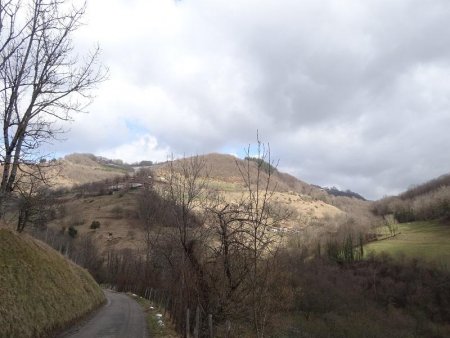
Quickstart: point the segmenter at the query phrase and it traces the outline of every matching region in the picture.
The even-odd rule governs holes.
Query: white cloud
[[[313,183],[349,188],[372,198],[399,191],[411,185],[449,171],[450,157],[445,155],[450,144],[450,134],[447,130],[450,120],[450,86],[447,80],[450,74],[450,34],[447,29],[450,18],[450,3],[446,0],[423,1],[291,0],[279,1],[183,0],[97,0],[89,2],[86,23],[76,36],[80,51],[98,41],[102,48],[104,62],[110,69],[110,79],[100,86],[96,100],[90,108],[91,114],[76,117],[66,142],[53,147],[59,152],[86,151],[114,155],[128,161],[135,161],[153,153],[160,157],[170,152],[191,154],[218,151],[237,152],[254,140],[257,129],[271,145],[275,157],[301,179]]]
[[[169,148],[160,146],[155,138],[149,135],[145,135],[134,141],[112,148],[101,151],[97,154],[113,159],[121,159],[128,163],[138,162],[145,160],[150,160],[157,162],[166,161],[172,155]]]

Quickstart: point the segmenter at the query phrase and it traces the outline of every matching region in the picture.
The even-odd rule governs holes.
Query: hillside
[[[359,223],[368,225],[376,222],[371,211],[371,202],[359,198],[348,196],[337,196],[328,192],[324,189],[315,185],[307,183],[289,174],[275,170],[271,176],[272,187],[276,192],[275,199],[282,203],[286,207],[292,210],[296,216],[289,222],[289,226],[295,229],[303,228],[307,225],[328,220],[346,215]],[[217,154],[212,154],[202,155],[198,157],[205,161],[208,174],[211,180],[210,186],[214,187],[226,195],[231,197],[240,193],[244,190],[243,180],[238,168],[242,168],[246,166],[247,162],[231,155]],[[167,163],[152,167],[159,175],[163,175],[167,170]],[[255,177],[257,164],[251,160],[250,165],[251,176]],[[264,170],[261,174],[263,181],[268,177]]]
[[[50,223],[53,228],[64,230],[74,226],[80,235],[88,234],[92,237],[102,250],[132,248],[142,247],[145,238],[139,217],[139,209],[140,189],[127,189],[109,194],[105,188],[98,190],[93,186],[88,189],[79,189],[60,198],[58,209],[55,219]],[[351,218],[359,225],[371,224],[370,203],[354,198],[333,196],[318,188],[301,181],[290,175],[276,170],[272,178],[272,187],[276,190],[271,202],[274,206],[288,211],[290,216],[282,225],[282,232],[293,233],[307,231],[312,235],[321,233],[334,232],[339,224]],[[241,196],[245,189],[238,165],[245,165],[244,161],[230,155],[211,154],[198,157],[205,161],[209,188],[222,194],[228,201],[233,202]],[[62,174],[68,176],[67,172],[74,172],[82,166],[86,173],[83,179],[87,181],[92,179],[92,173],[101,172],[98,168],[102,166],[93,155],[84,155],[79,154],[66,157],[65,163],[66,167]],[[168,162],[151,166],[157,190],[164,189],[165,182],[159,179],[167,175],[169,168]],[[95,230],[90,229],[90,225],[94,220],[100,222],[100,227]],[[251,162],[251,171],[254,175],[256,171],[256,163]],[[123,175],[123,180],[135,181],[132,175],[128,179]],[[262,172],[263,179],[267,177],[267,173]],[[106,188],[112,183],[104,183]],[[78,182],[82,181],[75,176]],[[115,175],[119,172],[114,170]]]
[[[69,261],[46,245],[25,235],[18,235],[6,229],[0,229],[0,337],[40,337],[60,328],[98,307],[104,300],[104,295],[99,287],[87,272]]]
[[[384,198],[374,203],[373,208],[374,212],[381,216],[392,214],[400,222],[427,221],[438,219],[448,219],[450,216],[450,175],[444,175],[414,187],[396,196],[392,196]]]
[[[56,187],[71,187],[75,185],[83,184],[108,179],[112,179],[118,176],[121,176],[127,173],[132,173],[133,169],[127,165],[90,154],[72,154],[66,156],[62,159],[58,160],[55,164],[48,169],[51,171],[50,178],[51,184]]]
[[[403,223],[398,225],[397,234],[395,237],[370,243],[365,247],[366,253],[373,252],[378,253],[383,252],[391,254],[395,257],[403,255],[407,257],[424,259],[429,262],[431,261],[435,263],[441,268],[448,270],[450,267],[450,224],[437,221],[421,222]],[[385,236],[389,236],[389,233],[385,233]]]
[[[243,183],[241,174],[238,166],[245,167],[246,163],[245,161],[231,155],[224,154],[212,153],[213,154],[199,155],[199,159],[205,161],[207,174],[210,178],[219,182],[241,185]],[[277,191],[284,192],[293,191],[297,193],[302,193],[310,195],[313,193],[319,193],[321,190],[298,179],[291,175],[275,170],[271,179]],[[160,164],[152,167],[162,175],[167,169],[168,164]],[[251,173],[255,176],[257,164],[254,162],[250,162],[251,168]],[[268,176],[264,171],[262,174],[264,180]]]
[[[332,188],[324,187],[326,188],[322,188],[329,194],[335,196],[342,196],[359,199],[363,201],[367,201],[366,200],[364,197],[357,193],[350,190],[346,190],[344,191],[339,189],[335,187],[330,187]]]
[[[450,174],[446,174],[439,177],[413,187],[404,192],[399,195],[400,198],[405,199],[412,199],[419,196],[427,194],[440,189],[441,188],[450,186]]]
[[[368,251],[392,253],[397,257],[399,254],[432,261],[447,269],[450,263],[449,249],[450,237],[450,227],[449,223],[450,213],[450,175],[445,175],[411,188],[397,196],[386,197],[373,203],[373,209],[374,213],[385,218],[385,226],[379,228],[378,232],[389,231],[388,227],[395,230],[387,235],[388,239],[371,243],[367,247]],[[386,233],[380,237],[387,237]]]

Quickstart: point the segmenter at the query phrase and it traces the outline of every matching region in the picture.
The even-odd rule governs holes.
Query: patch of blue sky
[[[127,128],[130,133],[131,134],[136,137],[137,137],[148,134],[151,132],[141,124],[140,125],[137,121],[129,119],[126,119],[125,122]]]
[[[228,145],[224,146],[219,149],[219,153],[228,154],[229,154],[242,159],[246,157],[247,155],[247,151],[248,149],[243,145]]]

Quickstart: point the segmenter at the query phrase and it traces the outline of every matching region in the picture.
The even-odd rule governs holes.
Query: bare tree
[[[12,0],[0,3],[0,52],[1,56],[0,67],[0,100],[2,107],[0,113],[3,125],[2,142],[0,150],[0,158],[3,169],[0,186],[0,208],[4,203],[5,197],[13,191],[20,171],[26,172],[26,167],[39,163],[38,148],[44,143],[52,142],[63,131],[61,122],[72,120],[72,113],[83,111],[92,98],[90,91],[94,86],[105,78],[106,72],[98,65],[99,47],[82,59],[75,54],[72,38],[73,34],[80,26],[86,6],[76,7],[62,0],[40,0],[18,1]]]
[[[41,168],[38,166],[32,166],[34,167],[29,167],[26,175],[20,175],[16,183],[15,205],[18,213],[16,230],[21,233],[29,223],[41,228],[46,227],[47,224],[56,213],[52,194],[45,183],[46,179],[45,174],[41,173],[33,173],[32,170],[40,172]]]
[[[146,274],[147,283],[155,283],[152,287],[165,289],[172,297],[171,311],[179,330],[185,329],[186,308],[195,309],[198,305],[203,313],[211,313],[217,321],[223,323],[229,320],[247,320],[252,323],[256,337],[263,337],[270,312],[268,307],[278,301],[271,298],[278,276],[273,267],[279,249],[280,237],[273,229],[279,226],[289,215],[288,211],[281,210],[280,205],[274,201],[276,186],[272,179],[276,167],[270,158],[270,148],[258,140],[256,157],[247,156],[245,161],[236,161],[242,178],[243,188],[241,196],[230,197],[213,190],[209,185],[207,165],[205,158],[196,156],[169,162],[163,173],[165,179],[159,186],[158,192],[149,185],[139,197],[139,212],[146,231],[146,248],[147,252],[145,264],[151,273]],[[252,153],[249,147],[246,153]]]
[[[219,194],[207,207],[206,211],[207,217],[207,224],[210,226],[213,240],[209,241],[209,255],[210,255],[208,272],[212,291],[215,295],[217,305],[214,314],[217,319],[222,320],[233,318],[241,318],[245,317],[245,305],[250,291],[246,288],[248,277],[250,270],[250,258],[244,245],[248,242],[246,224],[247,219],[242,213],[242,204],[227,201],[224,197]]]
[[[250,156],[252,151],[249,145],[247,149],[245,161],[236,160],[236,165],[240,173],[244,187],[242,195],[235,200],[231,201],[219,194],[207,207],[206,212],[208,216],[206,222],[214,234],[209,244],[210,257],[208,261],[213,268],[209,268],[211,288],[215,294],[217,306],[215,315],[222,319],[241,319],[246,317],[251,319],[256,337],[263,337],[271,303],[271,290],[277,277],[272,265],[276,258],[280,242],[280,236],[273,230],[289,217],[289,211],[281,208],[273,199],[277,187],[272,178],[276,168],[270,156],[270,147],[257,139],[256,157]]]
[[[256,161],[251,156],[251,147],[248,147],[245,161],[236,163],[244,183],[246,190],[240,203],[241,214],[244,218],[246,237],[242,244],[249,257],[249,272],[248,276],[250,304],[254,329],[257,337],[263,337],[271,300],[270,293],[272,269],[270,265],[279,248],[279,237],[270,231],[277,227],[289,217],[289,211],[278,209],[273,202],[273,198],[278,185],[272,181],[277,165],[271,158],[270,145],[262,143],[257,136]]]
[[[19,9],[19,4],[11,0],[7,1],[1,0],[0,3],[0,54],[2,57],[0,61],[0,69],[4,69],[3,68],[6,62],[9,58],[15,51],[22,41],[18,38],[21,35],[24,28],[23,24],[21,28],[16,27],[16,21],[17,13]]]
[[[176,161],[173,160],[169,162],[169,169],[167,177],[167,185],[166,198],[173,207],[170,208],[174,222],[176,235],[172,239],[175,244],[176,242],[181,254],[179,265],[180,270],[179,289],[180,304],[188,304],[194,301],[191,296],[196,298],[206,309],[208,305],[208,287],[204,270],[201,262],[202,250],[205,246],[204,244],[207,239],[207,231],[203,226],[203,222],[200,218],[204,203],[207,201],[208,185],[208,172],[205,159],[198,156],[188,158],[183,158]],[[194,295],[191,294],[189,289],[195,290]]]

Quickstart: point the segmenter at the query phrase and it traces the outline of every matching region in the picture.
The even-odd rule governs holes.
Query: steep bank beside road
[[[5,229],[0,229],[0,337],[42,337],[53,331],[58,329],[79,318],[96,308],[104,301],[104,294],[88,272],[67,260],[57,252],[46,245],[25,235],[19,235]]]

